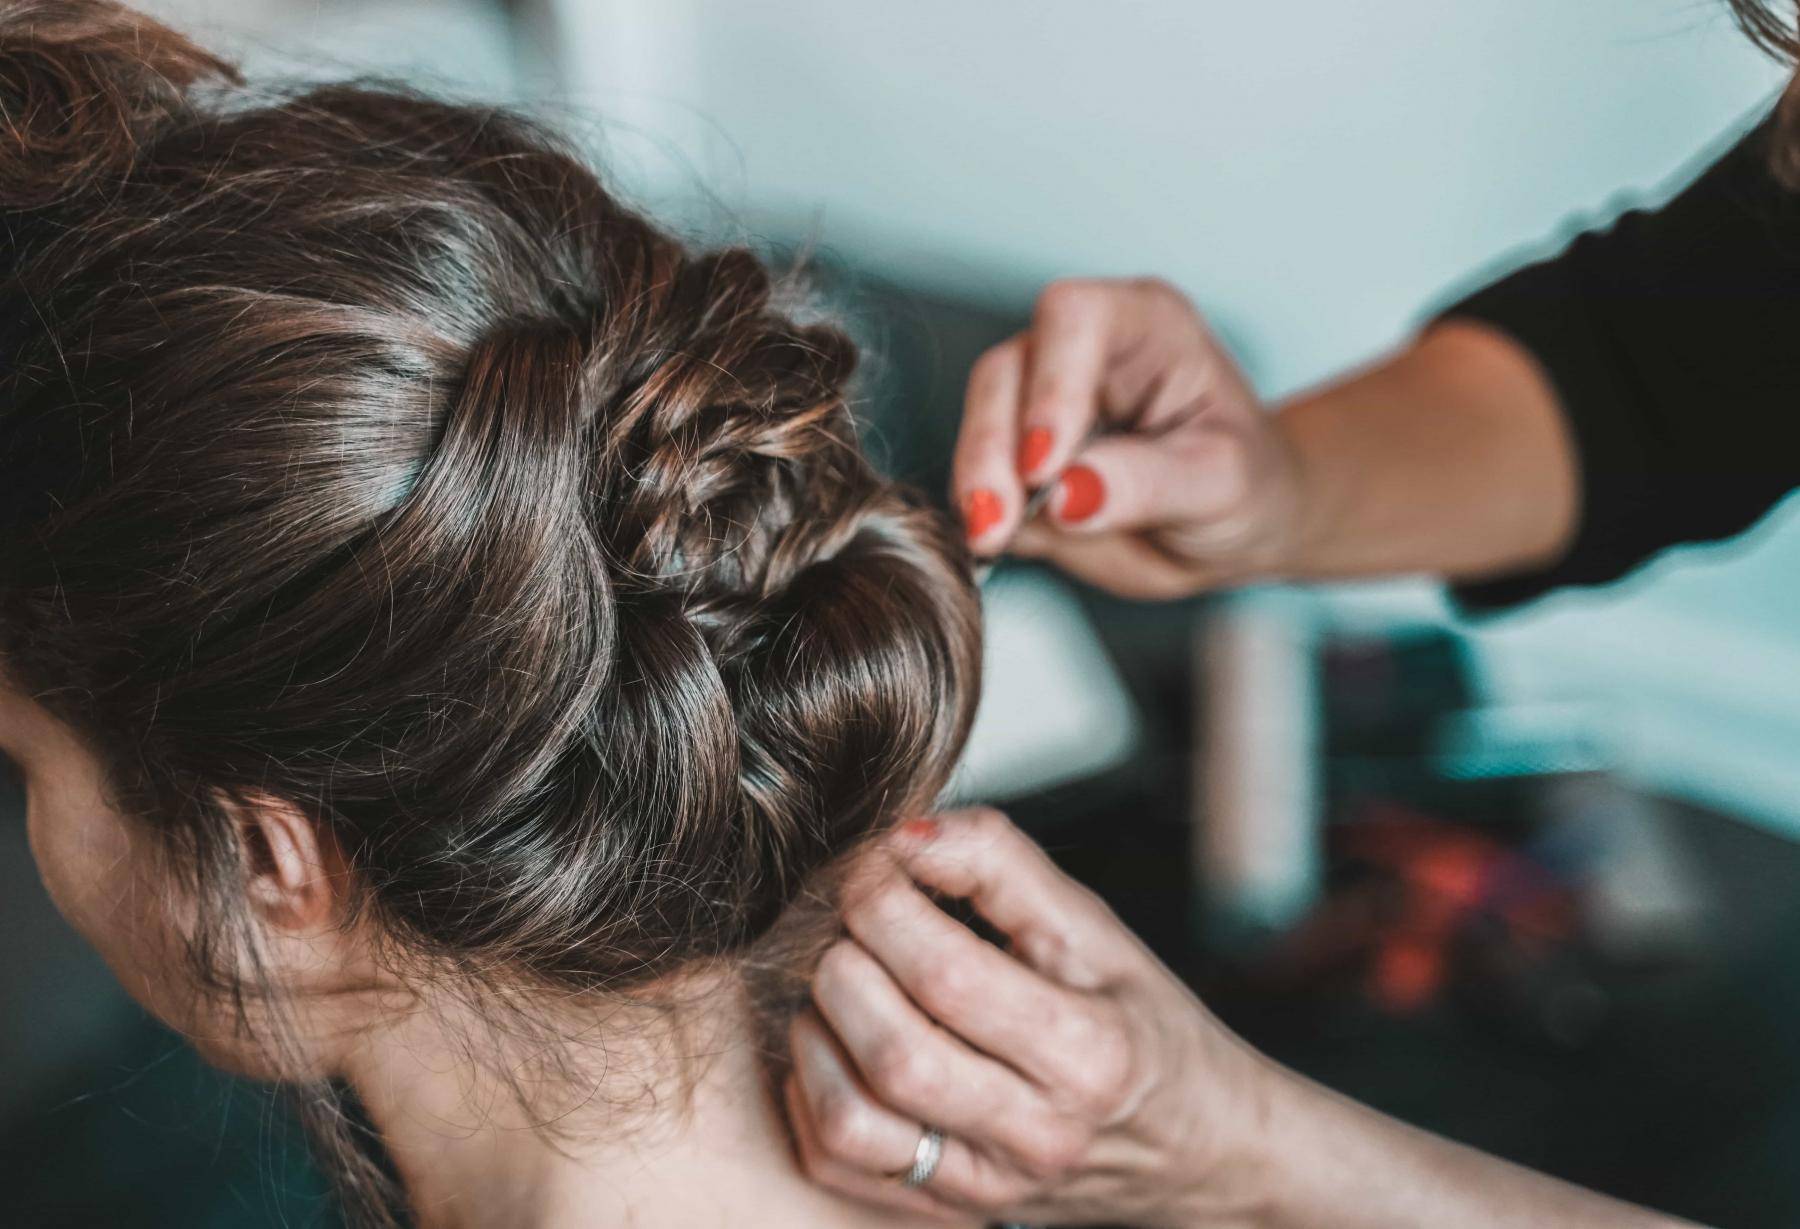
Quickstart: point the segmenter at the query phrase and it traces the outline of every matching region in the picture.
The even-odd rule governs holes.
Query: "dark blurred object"
[[[287,1229],[333,1229],[341,1223],[331,1206],[323,1180],[312,1166],[298,1125],[277,1090],[236,1080],[206,1066],[185,1041],[142,1017],[118,1035],[108,1052],[67,1073],[29,1121],[17,1123],[0,1141],[0,1224],[12,1229],[244,1229],[279,1225]]]
[[[1529,710],[1485,708],[1467,648],[1447,630],[1402,628],[1390,637],[1327,641],[1320,649],[1326,780],[1332,822],[1326,833],[1328,888],[1315,910],[1245,968],[1247,978],[1271,994],[1357,994],[1392,1015],[1453,1008],[1530,1041],[1577,1048],[1597,1038],[1611,1001],[1604,982],[1704,955],[1713,895],[1692,871],[1659,801],[1640,796],[1609,774],[1590,716],[1575,706]]]
[[[0,944],[0,1040],[7,1071],[0,1079],[0,1227],[16,1229],[234,1229],[274,1224],[296,1229],[335,1226],[322,1183],[305,1156],[297,1125],[276,1093],[209,1069],[185,1042],[150,1020],[126,997],[102,962],[61,920],[40,886],[26,845],[23,800],[10,785],[0,785],[0,900],[4,900],[6,941]]]
[[[1711,901],[1664,846],[1671,834],[1656,820],[1661,808],[1602,777],[1573,793],[1563,779],[1530,781],[1540,803],[1556,799],[1578,807],[1537,821],[1481,825],[1435,817],[1391,800],[1371,800],[1356,819],[1332,829],[1332,886],[1320,908],[1262,958],[1252,973],[1257,982],[1277,994],[1348,986],[1386,1012],[1403,1016],[1451,1006],[1490,1026],[1506,1027],[1522,1039],[1575,1048],[1595,1039],[1610,1002],[1602,983],[1638,972],[1662,974],[1671,962],[1701,955]],[[1598,821],[1589,806],[1614,806]],[[1632,905],[1620,910],[1621,891]]]
[[[1455,797],[1457,782],[1482,779],[1540,777],[1601,771],[1610,766],[1597,732],[1601,718],[1581,705],[1492,706],[1484,701],[1475,662],[1465,641],[1445,628],[1398,627],[1388,636],[1362,635],[1327,639],[1320,649],[1323,749],[1334,795],[1341,799],[1399,792],[1415,798],[1443,792]]]
[[[1474,667],[1465,642],[1440,628],[1402,628],[1387,636],[1334,637],[1321,645],[1320,660],[1325,755],[1338,763],[1357,756],[1425,756],[1446,714],[1468,709],[1478,701]]]
[[[1324,642],[1319,655],[1327,824],[1326,893],[1310,921],[1257,952],[1195,932],[1186,798],[1169,786],[1189,765],[1138,766],[1149,794],[1094,799],[1091,812],[1075,816],[1057,799],[1014,804],[1015,818],[1044,835],[1063,866],[1096,888],[1236,1031],[1281,1063],[1402,1119],[1584,1185],[1709,1224],[1773,1229],[1800,1224],[1800,1036],[1800,844],[1697,806],[1643,795],[1607,771],[1597,714],[1577,707],[1528,711],[1489,707],[1463,644],[1444,629],[1403,629],[1394,636]],[[1145,635],[1162,617],[1095,598],[1092,605],[1109,646],[1126,663],[1149,729],[1192,738],[1195,690],[1175,690],[1146,663],[1171,645]]]
[[[27,845],[23,798],[5,774],[0,774],[0,919],[6,938],[0,945],[0,1054],[5,1056],[5,1075],[0,1078],[0,1134],[39,1110],[59,1072],[109,1050],[129,1024],[134,1012],[103,963],[57,914],[42,889]]]

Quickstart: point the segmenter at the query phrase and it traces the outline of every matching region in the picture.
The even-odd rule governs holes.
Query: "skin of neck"
[[[392,1157],[420,1229],[514,1229],[655,1226],[659,1229],[792,1229],[803,1226],[896,1228],[931,1222],[853,1204],[807,1181],[795,1160],[752,1008],[735,975],[716,971],[684,978],[677,1007],[561,1004],[554,1013],[532,1012],[533,1028],[496,1026],[490,1013],[416,996],[348,1044],[338,1067],[364,1104]]]

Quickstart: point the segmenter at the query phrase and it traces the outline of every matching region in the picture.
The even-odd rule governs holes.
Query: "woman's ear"
[[[280,933],[314,933],[334,927],[342,916],[348,869],[339,847],[323,824],[292,803],[266,794],[255,794],[228,803],[236,820],[243,857],[245,896],[259,920]]]
[[[188,1030],[211,1061],[259,1079],[314,1080],[339,1072],[348,1046],[361,1036],[373,1019],[368,998],[355,992],[378,985],[360,929],[347,925],[352,884],[350,865],[328,824],[292,802],[263,792],[235,794],[222,801],[238,839],[243,909],[252,931],[243,974],[260,992],[250,1030],[198,1023]]]

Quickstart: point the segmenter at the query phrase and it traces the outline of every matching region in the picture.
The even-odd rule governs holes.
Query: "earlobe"
[[[331,925],[336,919],[344,876],[342,859],[324,826],[293,803],[261,793],[229,803],[236,818],[241,846],[246,898],[265,922],[287,931],[312,930]]]

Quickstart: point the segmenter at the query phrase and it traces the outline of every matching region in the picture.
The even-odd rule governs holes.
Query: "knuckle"
[[[993,807],[982,805],[973,805],[940,811],[935,815],[941,825],[948,827],[967,826],[977,821],[978,817],[991,812],[998,813]]]
[[[871,885],[858,898],[853,909],[845,910],[846,916],[872,925],[890,927],[904,923],[910,915],[906,890],[899,881],[890,877],[885,877],[880,881]]]
[[[1252,468],[1248,451],[1240,440],[1233,438],[1228,446],[1219,451],[1216,461],[1216,492],[1218,500],[1223,506],[1234,508],[1247,501],[1252,485]]]
[[[857,963],[857,955],[850,940],[840,939],[832,944],[819,959],[814,976],[815,987],[828,991],[851,984]]]
[[[1017,1161],[1007,1165],[987,1165],[959,1192],[962,1203],[972,1210],[983,1211],[990,1209],[1017,1207],[1035,1199],[1043,1193],[1043,1185],[1033,1176],[1023,1170]]]
[[[1149,275],[1134,279],[1131,286],[1162,309],[1176,312],[1187,317],[1198,318],[1198,312],[1185,292],[1164,277]]]
[[[940,1100],[946,1091],[943,1067],[924,1047],[896,1041],[885,1044],[876,1055],[872,1063],[871,1080],[883,1097],[903,1107]]]
[[[1186,300],[1181,292],[1165,278],[1157,275],[1143,275],[1133,279],[1131,284],[1136,291],[1151,297],[1166,300]]]
[[[1092,1133],[1080,1124],[1068,1119],[1042,1118],[1033,1123],[1027,1134],[1019,1141],[1016,1159],[1021,1168],[1039,1184],[1054,1184],[1065,1178],[1079,1167],[1085,1158],[1092,1139]]]
[[[1038,302],[1039,313],[1046,316],[1077,317],[1088,315],[1097,307],[1102,290],[1098,283],[1087,279],[1065,278],[1051,282],[1041,291]]]
[[[1067,1087],[1078,1105],[1090,1115],[1103,1118],[1112,1114],[1125,1101],[1133,1067],[1133,1056],[1129,1039],[1121,1028],[1108,1021],[1091,1020],[1077,1027],[1079,1048],[1068,1051],[1082,1056],[1067,1072]]]
[[[855,1163],[868,1154],[874,1138],[874,1122],[867,1109],[854,1099],[839,1095],[824,1097],[814,1110],[818,1141],[823,1150],[835,1159]]]
[[[979,398],[989,396],[996,392],[1003,381],[1012,358],[1012,349],[1003,345],[990,348],[979,357],[970,370],[970,384],[973,395]]]
[[[924,1006],[936,1016],[954,1015],[979,998],[980,990],[969,971],[959,962],[947,960],[934,965],[919,974],[916,990]]]
[[[1064,415],[1076,413],[1091,398],[1093,390],[1054,372],[1039,372],[1032,380],[1026,401],[1024,413],[1027,419],[1040,422],[1055,421]]]
[[[1116,1036],[1113,1041],[1097,1048],[1089,1066],[1089,1075],[1082,1091],[1088,1106],[1103,1115],[1111,1115],[1125,1100],[1133,1064],[1129,1050]]]
[[[1217,346],[1207,319],[1187,293],[1172,283],[1159,277],[1145,277],[1134,284],[1147,303],[1149,316],[1158,322],[1156,327],[1167,331],[1169,336],[1184,338],[1197,348],[1193,353],[1198,357],[1215,353]]]
[[[1171,572],[1166,574],[1160,574],[1150,580],[1143,588],[1142,600],[1153,601],[1173,601],[1193,596],[1199,589],[1200,581],[1183,573]]]
[[[1096,1043],[1097,1036],[1101,1031],[1084,1007],[1065,1003],[1057,1003],[1046,1012],[1042,1025],[1046,1037],[1052,1042],[1056,1053],[1065,1057],[1063,1073],[1064,1083],[1072,1083],[1081,1078],[1090,1057],[1089,1047]]]
[[[971,809],[965,813],[967,825],[974,835],[987,839],[1003,839],[1016,830],[1008,816],[997,809],[989,807],[979,807]]]
[[[1032,967],[1054,973],[1060,981],[1073,960],[1073,948],[1068,936],[1057,924],[1038,927],[1018,937],[1020,953]]]
[[[1011,436],[1009,431],[1004,431],[992,426],[971,426],[964,432],[959,452],[959,459],[966,466],[962,474],[966,479],[976,476],[972,471],[981,462],[1009,456]]]

